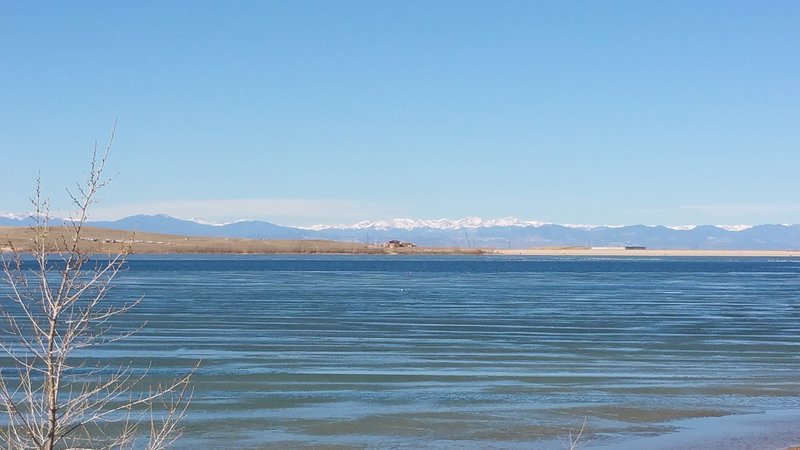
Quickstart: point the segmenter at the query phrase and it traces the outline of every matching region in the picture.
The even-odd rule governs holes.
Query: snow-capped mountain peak
[[[666,229],[667,228],[678,231],[689,231],[694,229],[698,226],[694,225],[678,225],[676,226],[666,226]]]
[[[716,225],[717,228],[719,228],[723,229],[727,231],[733,231],[737,232],[746,230],[752,228],[752,226],[750,225]]]
[[[221,227],[233,224],[241,223],[246,222],[253,222],[253,219],[241,219],[233,221],[227,222],[218,222],[210,221],[199,218],[193,218],[187,220],[202,225],[206,225],[216,227]]]
[[[191,222],[198,223],[196,224],[218,227],[226,225],[226,223],[222,223],[218,222],[210,221],[199,218],[191,217],[193,218],[187,219]]]

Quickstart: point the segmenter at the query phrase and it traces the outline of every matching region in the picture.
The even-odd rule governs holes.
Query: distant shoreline
[[[651,249],[635,250],[591,248],[557,248],[508,249],[500,249],[492,250],[489,254],[511,256],[577,256],[620,257],[747,257],[777,257],[800,258],[800,250],[699,250],[677,249]]]
[[[353,254],[396,255],[462,255],[517,256],[619,257],[780,257],[791,258],[800,257],[800,250],[698,250],[642,249],[571,247],[567,246],[520,249],[473,248],[459,247],[428,247],[420,246],[393,248],[360,243],[317,240],[266,240],[185,236],[148,233],[133,233],[125,231],[88,227],[84,229],[81,250],[90,253],[117,253],[126,241],[131,242],[131,254]],[[19,227],[0,227],[0,252],[12,251],[9,243],[17,250],[24,252],[30,250],[31,229]],[[60,242],[62,238],[60,227],[53,227],[53,242]]]

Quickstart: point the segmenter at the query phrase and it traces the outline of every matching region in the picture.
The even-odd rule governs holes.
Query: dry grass
[[[132,241],[131,253],[140,254],[192,253],[223,254],[307,254],[315,253],[338,254],[407,254],[416,255],[439,254],[483,254],[481,249],[442,248],[422,247],[388,249],[381,246],[345,242],[318,240],[264,240],[183,236],[151,233],[133,233],[126,231],[98,228],[85,227],[81,244],[81,251],[89,253],[114,253],[119,251],[121,245],[128,240]],[[31,251],[32,231],[24,227],[0,227],[0,250],[7,251],[12,247],[24,252]],[[56,249],[56,242],[63,241],[63,229],[55,227],[51,236],[52,250]]]

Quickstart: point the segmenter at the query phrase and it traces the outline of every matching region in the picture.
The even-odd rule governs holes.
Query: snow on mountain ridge
[[[715,225],[715,227],[723,229],[723,230],[737,232],[746,230],[752,228],[752,226],[750,225]]]
[[[524,220],[513,217],[507,217],[491,219],[484,219],[474,216],[458,219],[418,219],[402,218],[382,220],[366,220],[351,225],[343,224],[326,225],[322,224],[299,228],[316,231],[331,230],[363,230],[367,229],[382,230],[395,229],[410,230],[424,228],[439,230],[451,230],[502,227],[540,227],[546,225],[557,225],[550,222]],[[590,230],[600,228],[621,228],[627,225],[598,225],[576,224],[559,224],[565,228]],[[723,230],[736,232],[746,230],[753,227],[750,225],[712,225]],[[695,229],[698,225],[676,225],[665,227],[677,231],[689,231]],[[648,225],[653,228],[658,225]]]
[[[572,229],[580,229],[589,230],[599,228],[614,228],[618,226],[614,225],[595,225],[575,224],[562,224],[561,226]]]
[[[678,231],[689,231],[694,229],[698,226],[694,225],[680,225],[678,226],[666,226],[666,228],[667,228]]]
[[[195,218],[194,217],[190,219],[187,219],[191,222],[198,223],[196,224],[218,227],[227,225],[227,223],[222,223],[204,220],[205,219]]]
[[[378,230],[395,229],[414,230],[412,229],[427,228],[441,230],[471,229],[497,227],[538,227],[549,224],[547,222],[524,220],[513,217],[507,217],[491,219],[483,219],[479,217],[472,216],[459,219],[413,219],[405,218],[371,221],[363,221],[350,225],[343,224],[329,225],[316,225],[305,228],[317,231],[333,229],[374,229]]]
[[[208,221],[200,218],[196,218],[192,218],[187,220],[195,223],[202,225],[217,227],[221,227],[233,224],[241,223],[246,222],[253,222],[253,219],[241,219],[233,221],[227,222],[218,222]]]

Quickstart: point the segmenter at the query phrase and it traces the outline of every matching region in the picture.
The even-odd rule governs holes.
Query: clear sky
[[[137,213],[160,213],[218,221],[252,218],[293,225],[393,218],[515,217],[561,223],[606,224],[743,224],[800,223],[800,2],[796,1],[350,1],[101,1],[27,2],[0,0],[0,146],[3,187],[0,191],[0,212],[24,212],[38,172],[55,207],[64,205],[64,187],[83,176],[94,140],[104,142],[117,116],[117,138],[109,165],[118,175],[95,208],[95,218],[116,218]]]

